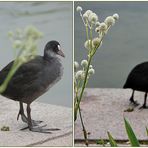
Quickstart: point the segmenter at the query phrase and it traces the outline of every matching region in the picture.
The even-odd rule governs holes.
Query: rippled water
[[[83,7],[84,11],[90,9],[97,13],[99,16],[100,21],[103,21],[106,17],[115,13],[119,13],[120,17],[119,21],[112,27],[107,35],[104,40],[102,46],[96,54],[93,63],[95,67],[96,72],[94,76],[90,80],[89,87],[116,88],[123,86],[128,75],[132,68],[136,65],[144,61],[148,61],[148,6],[148,2],[75,2],[75,7],[79,5]],[[75,60],[80,62],[82,58],[86,58],[86,51],[83,46],[85,39],[85,29],[80,18],[78,13],[75,10]]]
[[[67,106],[72,106],[72,50],[72,2],[0,2],[0,65],[0,69],[12,60],[13,60],[13,51],[11,47],[11,43],[8,38],[7,33],[9,30],[13,30],[19,27],[24,27],[31,24],[36,26],[38,29],[44,33],[44,36],[39,43],[39,54],[43,54],[44,45],[51,40],[55,40],[59,41],[64,50],[66,57],[65,59],[61,59],[64,66],[64,75],[61,81],[60,81],[44,95],[39,98],[38,101],[45,102],[52,104]]]

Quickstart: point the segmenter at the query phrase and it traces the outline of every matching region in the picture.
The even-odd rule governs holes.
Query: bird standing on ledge
[[[131,103],[132,103],[136,106],[140,104],[138,102],[134,100],[134,93],[136,90],[139,91],[145,92],[144,101],[143,105],[139,108],[141,109],[142,108],[148,108],[148,106],[146,106],[147,99],[148,87],[148,62],[144,62],[144,63],[139,64],[133,68],[133,69],[130,73],[127,79],[125,84],[124,84],[123,88],[131,88],[133,90],[132,95],[130,99]]]
[[[60,80],[63,73],[63,67],[61,63],[60,64],[60,59],[56,56],[59,55],[65,57],[64,53],[62,52],[60,44],[56,41],[51,41],[46,44],[46,45],[44,49],[44,55],[42,56],[37,56],[32,60],[24,64],[19,68],[10,81],[7,88],[2,94],[4,96],[10,99],[17,101],[19,101],[20,107],[20,108],[17,119],[18,119],[20,114],[21,116],[22,121],[28,124],[28,126],[29,130],[34,132],[49,133],[50,130],[59,130],[57,129],[46,129],[42,127],[44,126],[39,126],[37,125],[43,121],[36,121],[31,119],[31,111],[30,104],[36,99],[43,94],[58,81]],[[0,83],[1,85],[4,81],[13,64],[14,60],[5,67],[0,71]],[[27,103],[27,109],[26,107],[27,112],[27,116],[24,114],[23,103]]]

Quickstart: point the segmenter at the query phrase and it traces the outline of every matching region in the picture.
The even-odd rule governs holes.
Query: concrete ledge
[[[139,110],[139,107],[143,104],[144,98],[144,93],[140,92],[136,92],[135,95],[135,100],[137,100],[140,104],[140,106],[134,108],[134,111],[130,112],[123,112],[126,110],[130,107],[134,107],[130,105],[129,104],[129,99],[131,95],[132,91],[131,90],[119,89],[103,89],[96,88],[92,89],[86,89],[85,93],[85,97],[81,103],[81,108],[84,121],[87,131],[90,132],[89,139],[92,140],[96,139],[96,140],[101,138],[104,139],[108,139],[107,132],[108,131],[112,134],[115,139],[120,140],[128,140],[128,139],[124,125],[124,122],[123,117],[126,117],[131,124],[132,127],[139,140],[147,140],[148,138],[147,136],[145,127],[148,126],[148,109],[145,109]],[[79,140],[83,140],[83,137],[82,130],[79,118],[78,119],[75,124],[75,139]]]
[[[62,130],[57,131],[53,131],[52,134],[46,134],[42,133],[30,132],[28,129],[23,131],[20,131],[21,128],[26,127],[26,124],[21,121],[21,118],[18,122],[16,119],[19,109],[19,103],[5,98],[4,97],[0,97],[0,128],[4,126],[8,126],[10,127],[10,131],[0,131],[0,146],[38,146],[42,145],[47,146],[53,146],[54,143],[56,143],[55,147],[56,146],[72,146],[72,117],[72,109],[70,108],[53,105],[36,102],[32,103],[31,109],[32,107],[32,118],[35,120],[40,120],[44,121],[43,124],[45,123],[47,124],[47,128],[58,128]]]

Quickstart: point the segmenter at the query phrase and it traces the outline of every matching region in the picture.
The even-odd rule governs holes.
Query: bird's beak
[[[60,50],[56,53],[59,55],[63,57],[65,57],[65,56],[62,50]]]

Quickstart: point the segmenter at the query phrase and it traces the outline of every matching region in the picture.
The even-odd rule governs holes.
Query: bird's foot
[[[25,130],[29,128],[29,126],[28,126],[26,127],[25,127],[19,130]],[[41,125],[40,128],[45,127],[48,125],[46,124],[42,125],[42,127]],[[39,127],[35,125],[31,126],[34,127]]]
[[[144,105],[143,105],[138,109],[148,109],[148,106]]]
[[[138,106],[140,104],[136,101],[132,100],[130,100],[130,103],[135,106]]]
[[[41,126],[32,126],[30,129],[29,126],[26,127],[20,130],[24,130],[29,128],[29,130],[33,132],[46,133],[53,133],[50,131],[56,131],[61,129],[55,128],[44,129],[43,127],[47,126],[48,125],[45,125]]]
[[[43,122],[44,121],[41,121],[31,120],[33,126],[38,126],[39,124]]]
[[[17,121],[19,119],[19,115],[21,115],[21,118],[24,123],[28,123],[28,118],[24,115],[26,114],[21,114],[19,113],[17,117]],[[33,126],[38,126],[39,124],[43,122],[44,121],[41,121],[31,120]]]

